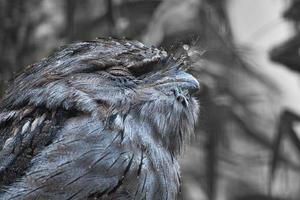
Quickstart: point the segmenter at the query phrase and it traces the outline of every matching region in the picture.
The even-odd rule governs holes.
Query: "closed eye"
[[[163,65],[162,61],[156,61],[158,62],[145,63],[147,64],[132,66],[127,69],[131,72],[131,74],[134,76],[140,79],[142,79],[147,75],[150,73],[154,73],[160,70],[162,70],[161,69]]]

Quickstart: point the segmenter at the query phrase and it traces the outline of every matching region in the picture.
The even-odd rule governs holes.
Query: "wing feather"
[[[40,153],[35,156],[25,174],[16,182],[9,186],[3,196],[0,195],[0,199],[34,199],[38,197],[42,199],[54,198],[61,199],[66,199],[75,197],[79,199],[88,197],[93,198],[101,198],[104,196],[113,196],[115,191],[122,188],[124,180],[136,172],[139,163],[135,159],[135,153],[130,151],[125,152],[119,147],[119,143],[113,143],[118,132],[105,132],[102,125],[89,116],[73,118],[65,123],[65,126],[59,131],[56,139],[46,148],[42,149]],[[89,187],[83,190],[83,186]],[[137,156],[138,161],[141,159]]]

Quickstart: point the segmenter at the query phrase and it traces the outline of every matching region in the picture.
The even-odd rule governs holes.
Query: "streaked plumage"
[[[0,113],[0,199],[176,199],[180,184],[179,166],[176,159],[183,147],[185,141],[193,131],[198,111],[197,101],[190,95],[199,88],[197,80],[182,69],[183,64],[168,56],[166,52],[153,48],[149,48],[136,41],[109,39],[100,39],[96,41],[75,43],[62,48],[51,56],[27,68],[15,79],[2,101]]]

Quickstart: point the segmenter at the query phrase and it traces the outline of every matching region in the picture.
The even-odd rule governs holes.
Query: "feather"
[[[0,104],[0,123],[3,127],[1,135],[0,168],[0,187],[5,189],[0,193],[0,199],[106,199],[175,199],[179,191],[179,166],[176,160],[189,136],[193,131],[199,109],[197,102],[191,95],[200,87],[196,79],[182,69],[183,63],[168,56],[166,52],[152,47],[147,47],[137,41],[110,39],[100,39],[96,41],[80,42],[65,46],[52,55],[28,68],[16,78]]]

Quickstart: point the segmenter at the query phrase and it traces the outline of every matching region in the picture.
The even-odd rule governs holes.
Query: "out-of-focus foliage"
[[[202,110],[196,137],[198,142],[193,143],[190,151],[183,161],[184,199],[222,199],[259,199],[294,198],[299,197],[299,181],[297,175],[299,171],[299,162],[297,158],[298,153],[288,138],[281,138],[284,149],[276,152],[277,123],[280,113],[280,109],[276,100],[279,98],[277,91],[267,77],[256,72],[253,65],[245,59],[247,51],[236,47],[234,43],[225,9],[224,10],[225,1],[195,1],[191,0],[172,5],[172,1],[165,1],[156,12],[145,37],[148,43],[162,44],[166,49],[178,44],[175,51],[184,52],[182,45],[188,44],[187,54],[191,55],[193,64],[192,70],[202,83],[204,88],[199,98],[202,106]],[[180,9],[189,10],[188,14],[182,16],[177,14]],[[280,166],[274,171],[274,162],[279,162]],[[184,27],[182,23],[189,24],[190,28]],[[173,27],[168,27],[164,24],[169,24]]]
[[[280,63],[284,65],[288,68],[298,73],[300,72],[300,51],[299,53],[300,45],[300,31],[299,27],[300,15],[300,0],[292,0],[288,8],[285,12],[284,15],[285,18],[291,21],[295,28],[295,35],[287,41],[272,49],[270,56],[273,61]],[[294,156],[294,160],[297,160],[299,164],[300,142],[299,135],[295,129],[295,124],[300,122],[300,118],[299,113],[289,109],[286,109],[281,112],[278,124],[279,124],[274,142],[271,167],[271,175],[272,180],[276,176],[276,172],[280,169],[280,156],[282,148],[285,148],[284,142],[289,139],[290,145],[297,152]],[[293,183],[299,188],[299,180]],[[296,198],[298,198],[300,194],[297,194]],[[299,179],[299,175],[295,175]]]
[[[1,82],[0,86],[0,92],[3,88],[4,84],[20,66],[22,66],[27,62],[32,62],[31,57],[32,52],[35,47],[34,42],[31,36],[34,32],[35,27],[41,22],[42,17],[35,17],[41,13],[36,12],[31,12],[38,9],[40,5],[40,1],[23,1],[17,0],[7,1],[1,0],[0,3],[0,59],[1,66],[0,69],[0,78]]]
[[[80,40],[90,40],[97,37],[124,37],[139,39],[150,45],[160,46],[171,52],[176,56],[186,55],[191,65],[190,71],[199,79],[202,85],[202,89],[198,96],[201,106],[201,115],[196,131],[195,137],[191,140],[191,144],[182,160],[183,184],[182,199],[238,200],[253,199],[297,199],[300,195],[300,175],[299,144],[295,143],[297,134],[291,134],[289,123],[294,116],[289,114],[282,114],[282,110],[277,106],[279,95],[277,90],[268,78],[254,70],[256,66],[247,59],[248,50],[239,48],[235,44],[227,13],[225,0],[88,0],[84,1],[74,0],[0,0],[0,50],[0,86],[5,87],[6,81],[12,77],[14,72],[19,71],[22,67],[46,56],[55,48],[64,43]],[[296,14],[291,15],[285,14],[291,18],[298,19]],[[281,120],[288,123],[277,123]],[[295,58],[295,63],[300,60]],[[294,62],[292,58],[288,62]]]

